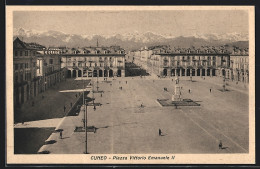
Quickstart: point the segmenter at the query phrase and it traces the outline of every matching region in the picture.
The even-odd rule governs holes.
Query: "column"
[[[210,69],[210,77],[212,77],[212,69]]]
[[[202,69],[200,69],[200,77],[202,77]]]
[[[35,85],[36,83],[36,90],[35,93],[36,91],[35,96],[39,95],[38,94],[38,81],[36,81]]]
[[[197,69],[195,69],[195,76],[197,76]]]
[[[167,69],[167,76],[170,77],[171,75],[171,69]]]
[[[21,102],[21,87],[18,88],[18,93],[17,93],[19,97],[19,100],[17,104],[20,104]]]
[[[121,71],[121,77],[125,77],[125,70],[123,68]]]
[[[180,70],[180,78],[182,75],[182,67]]]

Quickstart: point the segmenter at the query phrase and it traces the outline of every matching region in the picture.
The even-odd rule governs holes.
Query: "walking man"
[[[222,141],[220,139],[219,148],[220,149],[222,149]]]
[[[188,90],[189,92],[190,94],[190,89]]]
[[[62,131],[60,131],[60,139],[62,139]]]
[[[162,132],[160,128],[159,130],[159,136],[163,135],[162,134]]]
[[[211,92],[211,87],[210,89],[210,94]]]

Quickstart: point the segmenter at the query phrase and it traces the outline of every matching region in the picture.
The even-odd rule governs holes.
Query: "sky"
[[[120,34],[124,34],[136,32],[143,33],[150,31],[155,33],[164,35],[181,36],[196,34],[204,34],[215,33],[219,34],[228,33],[237,33],[248,34],[248,14],[246,11],[238,10],[218,10],[214,11],[204,10],[195,11],[185,10],[172,10],[170,11],[15,11],[13,21],[14,28],[22,28],[30,30],[45,31],[51,30],[63,32],[69,34],[91,35],[96,34],[107,35]]]

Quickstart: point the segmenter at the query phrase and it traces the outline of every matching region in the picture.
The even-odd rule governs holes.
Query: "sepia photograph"
[[[255,38],[254,7],[250,6],[162,6],[113,6],[6,6],[6,53],[7,127],[7,163],[14,164],[118,164],[255,164]]]

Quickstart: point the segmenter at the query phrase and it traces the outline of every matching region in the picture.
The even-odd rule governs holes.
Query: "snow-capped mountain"
[[[159,45],[164,44],[176,46],[181,46],[185,47],[190,46],[213,45],[222,45],[239,41],[244,41],[248,43],[248,34],[235,33],[215,34],[217,33],[205,34],[198,34],[182,36],[175,36],[171,34],[165,35],[161,35],[157,33],[151,32],[139,33],[141,32],[134,31],[130,33],[109,35],[90,35],[68,34],[63,32],[51,30],[47,31],[28,30],[21,28],[13,30],[13,36],[21,38],[26,42],[35,42],[47,46],[62,46],[75,47],[92,46],[96,45],[97,39],[98,39],[100,45],[103,46],[115,45],[119,45],[126,49],[137,49],[143,46],[155,45]]]

